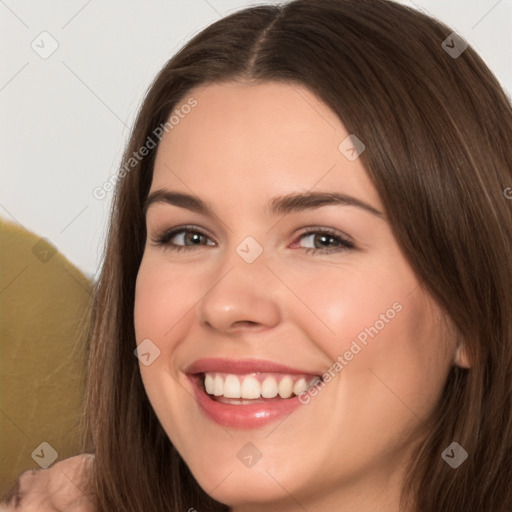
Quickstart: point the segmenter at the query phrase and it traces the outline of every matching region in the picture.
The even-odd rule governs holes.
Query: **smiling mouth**
[[[261,402],[280,401],[293,398],[307,391],[322,381],[321,377],[308,375],[258,372],[244,375],[215,372],[204,372],[199,375],[200,382],[205,393],[214,401],[234,405],[247,405]]]

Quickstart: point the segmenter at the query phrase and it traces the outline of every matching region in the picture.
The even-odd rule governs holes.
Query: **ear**
[[[469,357],[466,346],[462,341],[457,346],[455,351],[454,360],[454,364],[459,367],[468,369],[471,368],[470,358]]]

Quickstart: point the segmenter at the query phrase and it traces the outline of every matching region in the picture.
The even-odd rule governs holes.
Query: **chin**
[[[231,507],[246,505],[259,505],[268,507],[272,504],[276,506],[281,502],[292,502],[291,494],[296,499],[302,485],[297,486],[297,482],[292,486],[291,482],[278,477],[271,471],[263,469],[258,470],[254,467],[250,469],[232,469],[232,472],[221,476],[218,472],[196,476],[197,481],[204,491],[216,500]]]

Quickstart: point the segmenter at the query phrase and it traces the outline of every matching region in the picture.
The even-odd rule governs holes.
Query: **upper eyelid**
[[[162,234],[167,234],[167,233],[171,234],[176,235],[185,231],[196,232],[201,234],[211,239],[212,239],[212,237],[207,231],[202,228],[197,227],[192,225],[193,226],[189,226],[185,225],[186,226],[178,226],[174,228],[170,228],[163,231],[162,230]]]
[[[324,232],[344,239],[354,244],[355,246],[355,241],[353,237],[346,233],[338,229],[316,226],[312,227],[308,227],[304,228],[303,227],[304,231],[300,233],[300,236],[313,233],[320,232]]]
[[[148,241],[150,237],[155,242],[168,237],[169,239],[174,237],[183,232],[196,232],[206,237],[210,240],[215,241],[211,235],[201,228],[194,226],[188,225],[183,226],[179,226],[172,228],[160,230],[155,230],[154,236],[148,236]]]
[[[344,232],[334,228],[324,227],[315,225],[301,228],[298,233],[293,235],[294,239],[294,242],[299,240],[308,235],[316,233],[326,233],[332,236],[337,237],[356,248],[356,242],[352,237]],[[196,232],[204,236],[215,243],[217,243],[213,237],[206,232],[206,230],[195,225],[182,225],[160,231],[153,237],[153,241],[157,241],[167,236],[170,239],[184,232]],[[195,247],[193,246],[178,246],[181,247]]]
[[[214,238],[204,228],[194,225],[184,225],[165,229],[154,229],[155,234],[156,236],[171,233],[177,234],[183,231],[195,231],[205,235],[211,238]],[[338,229],[321,226],[313,225],[315,226],[306,226],[293,231],[296,232],[303,230],[300,234],[302,235],[310,233],[321,232],[327,232],[335,234],[353,240],[353,237],[342,231]],[[148,233],[152,232],[148,229]]]

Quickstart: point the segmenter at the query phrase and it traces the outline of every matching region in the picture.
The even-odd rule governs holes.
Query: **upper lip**
[[[253,359],[240,359],[236,360],[221,358],[204,358],[195,361],[186,368],[185,372],[189,374],[195,374],[207,372],[214,372],[234,374],[246,374],[262,372],[263,373],[274,373],[303,374],[317,376],[318,374],[307,370],[289,367],[275,362],[265,360]]]

